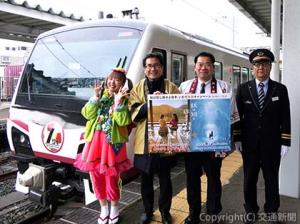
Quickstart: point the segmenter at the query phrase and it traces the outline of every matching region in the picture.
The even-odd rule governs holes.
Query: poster
[[[219,94],[202,95],[194,94],[175,94],[153,95],[148,95],[148,152],[155,153],[204,152],[213,151],[218,152],[231,150],[231,132],[230,117],[231,105],[230,101],[231,93],[223,93]]]

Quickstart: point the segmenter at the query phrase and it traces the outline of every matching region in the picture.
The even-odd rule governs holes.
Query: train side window
[[[247,82],[249,79],[249,68],[243,67],[242,70],[242,76],[241,83]]]
[[[186,73],[184,72],[186,69],[186,56],[181,54],[173,53],[172,52],[171,59],[171,81],[177,85],[178,86],[184,81],[186,80]]]
[[[156,53],[160,53],[163,57],[163,74],[164,78],[167,78],[167,62],[166,64],[167,60],[167,54],[166,50],[161,49],[157,48],[153,48],[152,50],[153,54],[154,52]]]
[[[251,75],[251,79],[254,79],[255,77],[253,72],[253,68],[251,67],[250,73]]]
[[[214,75],[214,77],[217,79],[222,80],[223,78],[223,64],[220,62],[215,62],[214,65],[214,72],[215,70]]]
[[[240,84],[241,78],[241,67],[236,65],[234,65],[232,66],[233,76],[233,81],[232,83],[233,93],[236,94],[238,85]]]

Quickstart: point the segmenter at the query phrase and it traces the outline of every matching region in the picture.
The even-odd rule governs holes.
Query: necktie
[[[263,107],[265,95],[264,90],[264,83],[260,82],[262,83],[259,83],[259,86],[258,99],[259,108],[262,109]]]
[[[200,94],[204,94],[205,92],[205,83],[201,83],[201,87]]]

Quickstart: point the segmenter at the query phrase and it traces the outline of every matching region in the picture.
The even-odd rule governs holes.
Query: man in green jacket
[[[168,156],[157,154],[149,154],[148,150],[147,109],[147,95],[150,94],[179,93],[177,86],[168,80],[164,79],[163,72],[163,60],[161,55],[157,53],[149,53],[143,60],[144,72],[146,77],[134,86],[134,87],[130,93],[129,102],[129,107],[132,115],[132,119],[136,124],[136,132],[134,146],[134,151],[135,155],[134,160],[134,165],[141,173],[141,193],[145,211],[141,217],[140,223],[145,224],[150,223],[153,215],[154,193],[153,182],[154,174],[158,174],[160,187],[159,204],[159,209],[161,213],[163,224],[169,224],[173,222],[169,211],[171,206],[172,196],[172,185],[170,175],[171,167],[175,165],[176,161],[175,156]]]

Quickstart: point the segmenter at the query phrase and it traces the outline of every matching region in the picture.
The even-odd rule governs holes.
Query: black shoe
[[[141,217],[140,218],[140,224],[149,224],[152,220],[153,214],[152,213],[148,214],[150,213],[142,213]]]
[[[169,212],[163,212],[165,213],[161,213],[162,221],[163,224],[172,224],[172,218]]]
[[[200,222],[200,221],[199,217],[193,217],[189,216],[185,219],[184,224],[199,224]]]

